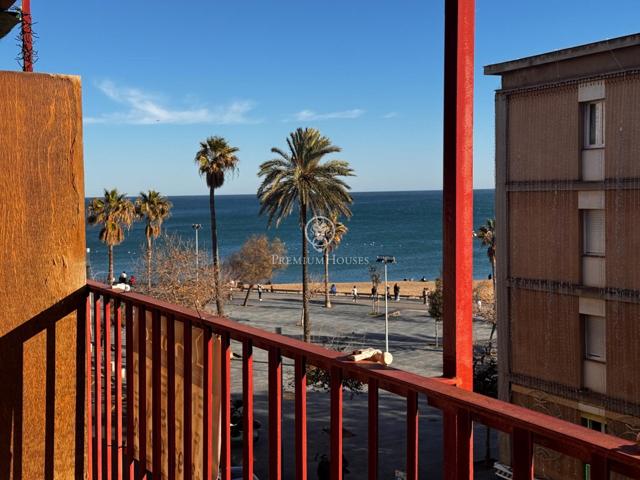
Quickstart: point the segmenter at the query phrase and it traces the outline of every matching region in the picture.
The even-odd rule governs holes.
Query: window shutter
[[[585,237],[584,241],[585,249],[585,254],[590,255],[605,255],[605,217],[604,210],[600,209],[589,210],[584,210],[585,230]]]

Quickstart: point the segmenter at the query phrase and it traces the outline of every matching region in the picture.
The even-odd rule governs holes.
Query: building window
[[[604,101],[600,101],[596,102],[584,103],[584,148],[599,148],[604,147],[605,120],[604,117]]]
[[[581,212],[583,212],[584,237],[583,242],[583,254],[591,256],[605,256],[605,215],[603,209],[586,209]]]
[[[585,427],[602,433],[606,433],[606,423],[604,419],[581,416],[581,425]],[[584,469],[583,480],[591,480],[590,469],[590,464],[586,463],[584,465]]]
[[[601,362],[606,362],[606,332],[605,319],[604,317],[589,315],[584,315],[584,322],[585,348],[585,359]]]

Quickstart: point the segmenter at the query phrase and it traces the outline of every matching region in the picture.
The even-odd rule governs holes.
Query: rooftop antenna
[[[21,13],[21,27],[22,49],[23,72],[33,72],[33,43],[32,20],[31,15],[30,0],[22,0]]]

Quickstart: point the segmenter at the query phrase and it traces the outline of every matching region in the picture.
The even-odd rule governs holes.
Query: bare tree
[[[232,254],[226,262],[224,270],[229,277],[242,282],[248,284],[247,290],[243,305],[246,306],[252,288],[257,284],[269,281],[271,280],[275,271],[286,267],[286,262],[280,261],[286,254],[285,244],[276,238],[272,242],[264,235],[253,235],[244,243],[240,249]]]
[[[153,261],[153,280],[150,288],[144,275],[136,290],[158,299],[195,309],[203,309],[216,300],[216,285],[214,281],[215,275],[213,263],[206,253],[200,251],[198,272],[196,276],[196,255],[195,244],[191,241],[187,241],[176,235],[163,235],[158,242]],[[148,271],[142,263],[138,271]],[[224,291],[220,290],[221,302],[224,298]],[[221,286],[227,285],[227,281],[222,281]]]

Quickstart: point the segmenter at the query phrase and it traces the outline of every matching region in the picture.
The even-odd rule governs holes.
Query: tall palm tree
[[[147,282],[148,288],[151,288],[151,271],[153,240],[160,236],[163,221],[170,216],[170,212],[172,204],[167,197],[163,196],[158,192],[154,190],[150,190],[146,193],[142,191],[135,202],[136,212],[137,216],[146,220],[145,234],[146,238],[147,274]]]
[[[215,190],[223,185],[227,174],[237,171],[239,159],[236,155],[238,148],[230,146],[225,138],[218,136],[213,136],[200,143],[200,148],[196,154],[195,159],[200,175],[204,177],[209,188],[209,199],[213,265],[217,314],[224,315],[222,296],[220,292],[220,274],[215,204]]]
[[[110,285],[114,281],[113,262],[113,247],[121,243],[124,239],[124,229],[129,228],[135,219],[135,208],[133,203],[128,199],[124,193],[119,193],[117,189],[109,190],[105,189],[103,198],[94,198],[90,203],[88,207],[88,223],[92,225],[101,225],[101,229],[99,233],[100,240],[108,246],[108,274],[107,281]]]
[[[330,219],[334,227],[333,235],[330,242],[329,241],[323,250],[324,276],[325,300],[325,308],[331,308],[331,303],[329,293],[329,256],[330,252],[338,248],[344,235],[348,232],[348,227],[338,220],[338,214],[331,214]]]
[[[310,342],[309,299],[307,266],[308,260],[308,250],[305,232],[309,211],[314,215],[320,212],[333,212],[347,217],[351,216],[350,206],[352,199],[349,192],[350,188],[340,177],[352,176],[353,172],[347,161],[331,160],[322,163],[323,157],[329,154],[340,152],[340,148],[332,144],[329,138],[322,136],[318,130],[311,128],[299,128],[287,138],[288,152],[275,147],[270,150],[278,157],[261,164],[258,175],[264,178],[257,194],[261,204],[260,214],[267,213],[269,225],[275,223],[276,226],[293,212],[294,208],[298,206],[299,224],[301,230],[302,252],[303,320],[304,341]]]
[[[493,290],[494,294],[494,301],[495,303],[496,287],[496,249],[495,226],[495,219],[487,219],[485,224],[479,227],[474,233],[474,237],[480,240],[483,246],[487,247],[487,255],[491,265]],[[496,325],[494,321],[489,341],[491,341],[495,331]]]

